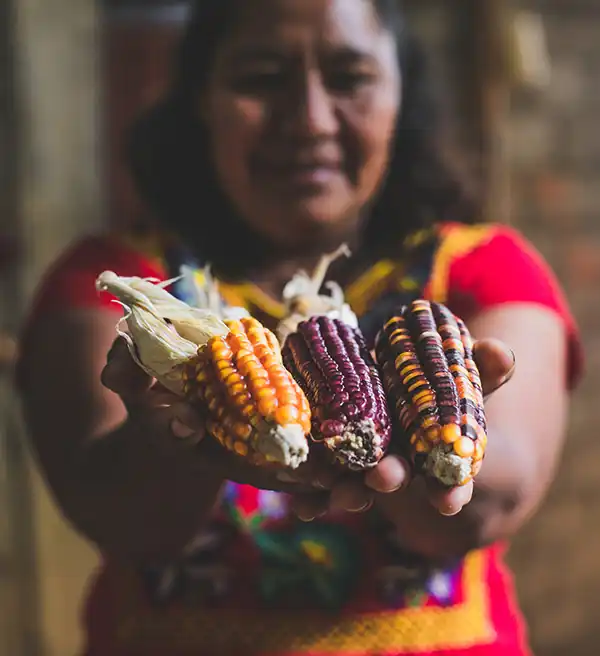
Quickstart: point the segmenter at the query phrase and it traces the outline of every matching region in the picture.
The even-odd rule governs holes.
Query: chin
[[[281,225],[278,221],[278,231],[282,239],[291,245],[298,245],[303,244],[313,250],[322,252],[330,248],[339,246],[342,242],[352,238],[358,222],[357,213],[353,212],[346,206],[332,207],[332,203],[322,207],[307,207],[293,213],[289,212],[285,215],[285,231],[280,230]]]
[[[290,225],[285,234],[280,234],[277,240],[284,249],[301,252],[305,254],[311,253],[320,254],[336,248],[350,239],[350,232],[347,225],[340,225],[336,223],[316,222],[306,222],[292,226]]]

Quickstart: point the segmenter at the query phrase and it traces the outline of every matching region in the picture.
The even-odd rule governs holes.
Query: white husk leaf
[[[150,303],[154,311],[158,316],[169,320],[175,327],[179,335],[197,344],[205,344],[213,334],[222,334],[222,323],[219,319],[220,315],[208,306],[198,306],[204,309],[193,307],[176,298],[165,289],[181,278],[176,278],[161,282],[155,279],[134,277],[120,277],[111,271],[106,271],[99,276],[96,287],[101,291],[107,291],[114,295],[125,305],[129,307],[128,299],[134,303]]]
[[[186,265],[181,267],[182,277],[186,278],[190,287],[194,292],[196,307],[207,309],[220,318],[224,320],[238,320],[245,317],[250,317],[249,312],[245,308],[229,305],[224,302],[218,291],[218,283],[212,274],[210,266],[206,266],[203,271],[203,284],[199,283],[194,270]]]
[[[299,271],[287,284],[284,288],[282,296],[287,310],[287,315],[280,323],[276,331],[277,336],[282,344],[288,335],[296,330],[299,323],[313,316],[325,316],[343,321],[354,328],[358,328],[358,318],[345,300],[342,288],[332,280],[322,285],[328,269],[334,260],[342,255],[349,256],[350,252],[347,246],[343,245],[339,250],[323,256],[312,277],[304,271]],[[321,291],[324,286],[326,293]]]
[[[163,287],[173,282],[157,283],[149,279],[120,277],[113,272],[105,271],[96,280],[96,289],[112,294],[124,308],[125,314],[117,325],[117,332],[126,340],[133,358],[145,371],[174,393],[183,394],[182,367],[195,356],[199,347],[204,346],[212,337],[229,333],[227,327],[212,311],[193,308],[169,294]],[[122,329],[125,322],[128,331]]]

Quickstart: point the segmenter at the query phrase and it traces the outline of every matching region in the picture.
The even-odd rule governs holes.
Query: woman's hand
[[[342,474],[331,467],[318,467],[300,472],[299,480],[304,482],[302,475],[311,476],[321,489],[318,493],[295,495],[293,501],[294,510],[300,518],[308,521],[329,511],[361,512],[369,509],[373,503],[376,494],[390,494],[409,485],[411,478],[411,467],[402,457],[390,454],[382,459],[376,467],[364,474]],[[506,383],[512,376],[515,366],[514,353],[503,343],[492,338],[476,342],[474,346],[474,357],[481,375],[483,389],[486,396],[490,394]],[[432,481],[427,481],[428,496],[431,503],[442,515],[455,515],[470,501],[473,490],[473,482],[452,489],[444,488]]]
[[[206,438],[204,419],[193,406],[164,388],[142,370],[133,360],[123,339],[117,337],[108,355],[107,363],[102,373],[102,382],[106,387],[120,396],[128,411],[129,420],[141,426],[164,426],[164,452],[179,450],[182,457],[196,459],[199,473],[205,472],[223,479],[249,484],[265,489],[293,492],[313,490],[307,476],[304,484],[286,482],[278,478],[275,471],[247,464],[239,457],[229,452],[210,437]]]
[[[201,416],[187,403],[164,388],[148,375],[135,363],[130,354],[126,342],[121,338],[117,338],[107,356],[107,362],[102,372],[101,379],[104,386],[119,395],[127,409],[130,420],[143,423],[159,422],[165,425],[169,432],[171,438],[176,437],[191,443],[199,443],[205,436],[204,422]]]

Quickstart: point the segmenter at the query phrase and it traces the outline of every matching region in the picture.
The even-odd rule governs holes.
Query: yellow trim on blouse
[[[467,254],[490,239],[494,235],[493,225],[480,225],[466,226],[459,223],[442,229],[442,236],[434,261],[428,287],[428,299],[440,303],[446,303],[448,295],[450,270],[456,259]]]
[[[206,654],[342,654],[353,655],[402,652],[434,652],[442,650],[463,649],[492,643],[496,636],[491,620],[488,596],[485,582],[486,552],[476,551],[467,556],[463,572],[464,601],[452,607],[424,607],[356,614],[330,614],[326,612],[232,610],[187,606],[165,610],[146,607],[138,596],[139,583],[128,569],[120,573],[124,586],[123,594],[119,595],[119,616],[118,643],[124,647],[139,650],[145,647],[154,651],[164,650],[165,654],[193,653]]]

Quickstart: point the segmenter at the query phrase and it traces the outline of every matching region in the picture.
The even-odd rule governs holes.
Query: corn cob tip
[[[338,426],[341,429],[337,435],[324,438],[323,442],[333,453],[336,460],[350,469],[357,471],[372,468],[380,461],[384,454],[385,440],[371,418]]]
[[[259,454],[268,462],[295,469],[308,459],[308,443],[300,424],[290,424],[285,426],[275,425],[266,426],[258,432],[254,447]]]
[[[425,472],[447,487],[454,487],[463,485],[467,483],[472,479],[473,459],[461,457],[454,452],[453,446],[444,443],[434,446],[427,456],[425,461],[424,468]]]

